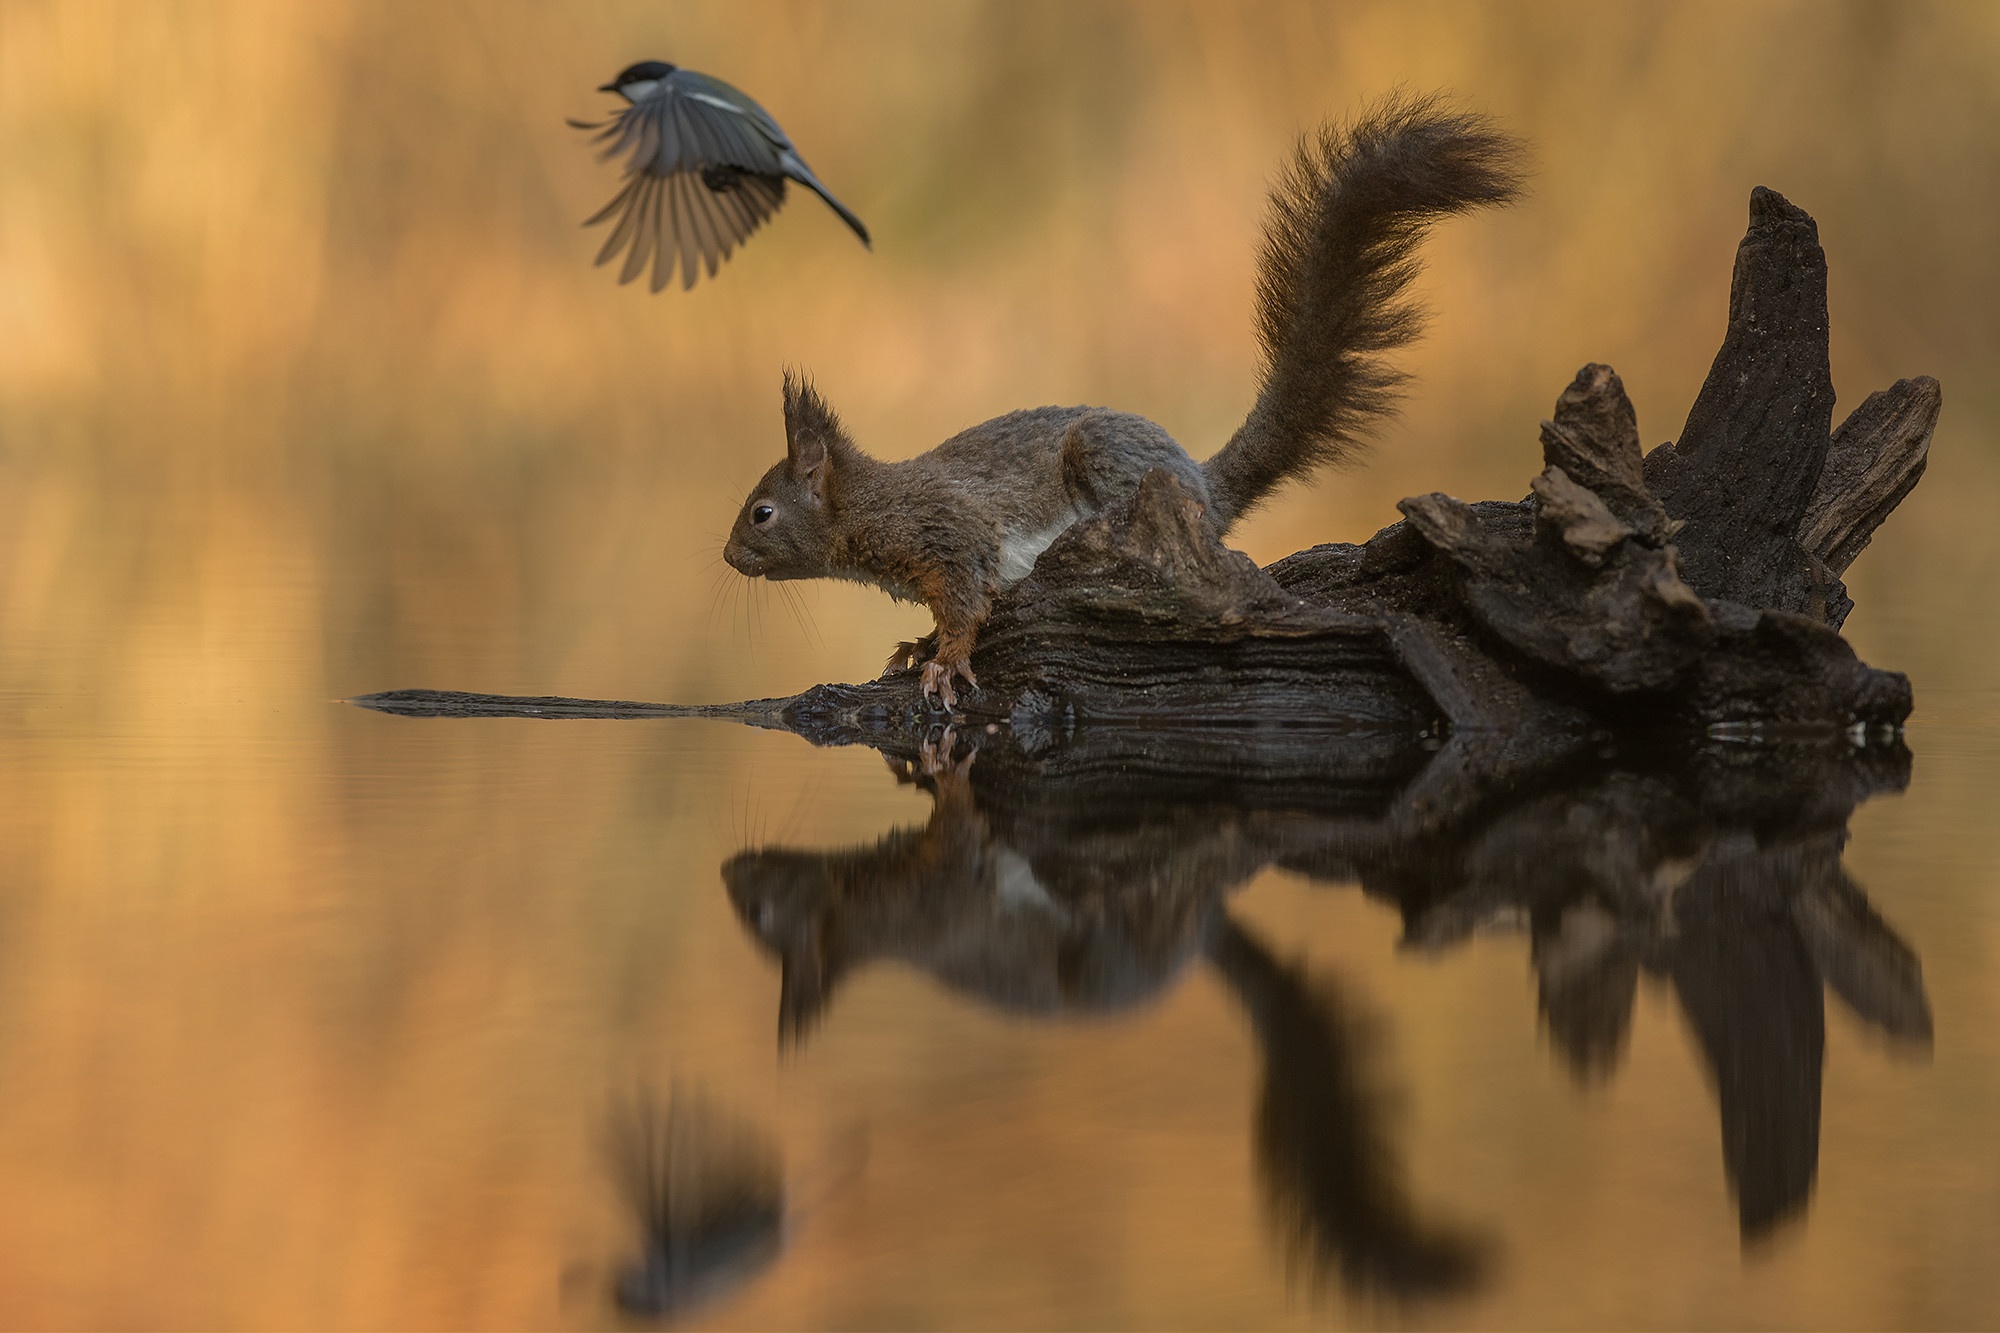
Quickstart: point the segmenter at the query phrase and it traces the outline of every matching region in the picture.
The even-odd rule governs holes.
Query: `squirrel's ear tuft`
[[[784,405],[788,442],[794,451],[803,437],[818,437],[826,446],[844,437],[844,431],[836,413],[801,372],[787,369],[784,379]]]
[[[826,956],[824,942],[816,934],[803,947],[786,951],[781,960],[780,1045],[797,1047],[818,1023],[828,1005],[837,976],[834,962]]]
[[[801,482],[815,501],[824,499],[831,456],[836,445],[844,440],[843,429],[834,411],[800,372],[787,369],[784,380],[784,399],[789,460],[794,477]]]

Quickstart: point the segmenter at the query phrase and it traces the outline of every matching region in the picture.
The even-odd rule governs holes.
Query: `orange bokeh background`
[[[1448,966],[1397,962],[1385,914],[1273,874],[1246,899],[1247,920],[1353,976],[1393,1020],[1418,1194],[1506,1224],[1514,1266],[1494,1303],[1437,1317],[1486,1325],[1975,1323],[1991,1317],[2000,1154],[1988,1135],[2000,990],[1990,748],[2000,620],[1987,612],[2000,559],[2000,7],[1981,4],[752,4],[0,3],[0,1180],[0,1321],[10,1326],[513,1326],[603,1321],[603,1306],[566,1304],[563,1272],[616,1249],[619,1220],[597,1179],[587,1111],[626,1079],[691,1070],[778,1127],[798,1164],[857,1119],[875,1143],[867,1190],[838,1198],[724,1323],[1248,1325],[1335,1317],[1282,1299],[1245,1166],[1251,1054],[1211,983],[1192,983],[1128,1028],[1019,1029],[900,973],[858,986],[842,1027],[791,1066],[772,1061],[773,980],[730,918],[713,867],[743,841],[860,842],[923,811],[871,758],[728,729],[417,725],[331,707],[332,699],[401,686],[686,701],[772,696],[866,674],[925,617],[862,587],[808,588],[799,609],[723,569],[719,544],[745,488],[779,453],[781,368],[807,367],[866,447],[893,458],[1011,407],[1086,401],[1147,413],[1204,456],[1242,419],[1257,371],[1249,302],[1264,184],[1299,131],[1394,87],[1446,88],[1534,143],[1534,191],[1519,208],[1442,227],[1421,290],[1435,312],[1406,403],[1364,468],[1285,494],[1239,534],[1259,560],[1383,527],[1407,493],[1514,498],[1538,465],[1537,422],[1583,362],[1621,371],[1650,444],[1674,436],[1721,337],[1731,257],[1756,183],[1813,211],[1830,258],[1836,416],[1900,375],[1936,374],[1947,394],[1929,476],[1851,573],[1856,647],[1917,682],[1917,789],[1860,817],[1854,864],[1930,967],[1941,1054],[1930,1072],[1889,1066],[1850,1025],[1831,1034],[1823,1198],[1806,1234],[1746,1267],[1729,1220],[1708,1097],[1666,1000],[1645,995],[1631,1062],[1608,1091],[1573,1093],[1538,1054],[1518,945],[1483,944]],[[616,186],[563,117],[602,110],[596,84],[648,55],[710,71],[755,94],[876,236],[871,254],[806,195],[693,293],[618,286],[579,224]],[[1969,1184],[1922,1210],[1881,1160]],[[1020,1236],[1003,1255],[974,1219]]]

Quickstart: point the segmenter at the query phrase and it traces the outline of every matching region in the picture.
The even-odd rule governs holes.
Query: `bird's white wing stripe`
[[[713,95],[697,92],[688,92],[683,95],[690,100],[697,101],[725,110],[739,117],[744,117],[745,113],[741,108],[726,100]]]

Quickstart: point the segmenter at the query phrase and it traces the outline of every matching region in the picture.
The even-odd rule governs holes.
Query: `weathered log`
[[[783,713],[791,698],[766,699],[721,704],[691,705],[615,700],[597,700],[558,696],[509,696],[425,689],[395,689],[358,697],[348,702],[377,711],[399,716],[464,718],[497,717],[565,720],[704,719],[737,721],[752,725],[783,726]]]
[[[1800,530],[1804,546],[1838,576],[1869,542],[1875,529],[1916,485],[1926,467],[1928,445],[1941,408],[1942,392],[1936,379],[1920,377],[1900,380],[1889,389],[1872,394],[1833,433],[1826,461]]]
[[[1836,632],[1849,604],[1838,576],[1919,475],[1939,400],[1935,381],[1910,380],[1868,401],[1832,436],[1823,257],[1812,219],[1771,190],[1757,190],[1733,277],[1728,334],[1680,440],[1642,458],[1635,412],[1609,367],[1584,367],[1541,432],[1546,466],[1526,502],[1467,504],[1439,494],[1404,501],[1405,519],[1362,546],[1318,546],[1258,571],[1214,541],[1193,504],[1165,477],[1150,478],[1124,510],[1070,530],[997,608],[972,659],[984,688],[964,705],[964,721],[1014,726],[1031,739],[1072,741],[1091,726],[1200,728],[1274,723],[1354,734],[1388,728],[1419,736],[1476,729],[1577,733],[1639,725],[1680,731],[1893,730],[1910,711],[1907,681],[1862,665]],[[930,721],[911,675],[801,695],[792,715],[815,735],[926,726]]]
[[[1004,730],[1052,772],[1137,765],[1165,773],[1212,762],[1265,776],[1367,781],[1411,772],[1444,737],[1480,748],[1483,762],[1454,770],[1498,782],[1509,769],[1589,744],[1606,730],[1751,737],[1789,731],[1891,735],[1912,707],[1906,679],[1862,665],[1836,630],[1851,604],[1838,577],[1921,473],[1940,398],[1935,380],[1906,380],[1872,397],[1831,434],[1832,388],[1827,368],[1826,267],[1812,219],[1771,190],[1757,189],[1732,280],[1728,333],[1679,440],[1641,456],[1636,412],[1610,368],[1585,366],[1541,429],[1545,467],[1524,501],[1467,504],[1439,493],[1403,501],[1404,519],[1364,543],[1315,546],[1262,568],[1218,542],[1197,504],[1165,473],[1148,476],[1125,506],[1069,528],[996,604],[971,657],[981,685],[947,715],[922,696],[916,671],[703,712],[790,728],[819,743],[865,742],[906,754],[939,727]],[[403,690],[358,701],[395,711],[575,716],[592,704],[546,699],[517,702]],[[617,716],[693,714],[661,705],[601,704]]]
[[[1774,191],[1759,187],[1751,196],[1749,231],[1739,248],[1732,278],[1726,337],[1678,441],[1658,447],[1645,461],[1646,486],[1686,528],[1676,539],[1688,581],[1702,596],[1819,617],[1831,576],[1818,567],[1798,537],[1827,453],[1834,395],[1828,358],[1827,268],[1813,219]]]
[[[1662,545],[1680,526],[1647,488],[1636,415],[1615,373],[1608,367],[1596,365],[1586,367],[1558,399],[1553,420],[1542,423],[1541,438],[1547,463],[1592,495],[1652,545]]]

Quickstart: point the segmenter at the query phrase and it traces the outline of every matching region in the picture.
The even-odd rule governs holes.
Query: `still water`
[[[2000,566],[2000,249],[2000,33],[1988,5],[923,5],[0,4],[0,1287],[6,1327],[594,1327],[639,1322],[621,1303],[716,1327],[1963,1327],[2000,1323],[2000,621],[1990,613]],[[1092,401],[1148,413],[1203,456],[1240,422],[1257,369],[1249,299],[1265,178],[1298,130],[1397,84],[1450,88],[1538,147],[1533,197],[1437,236],[1409,401],[1365,469],[1283,497],[1241,529],[1260,563],[1319,540],[1363,540],[1411,493],[1517,497],[1540,466],[1535,424],[1584,361],[1617,365],[1650,444],[1675,434],[1716,347],[1749,188],[1769,183],[1816,215],[1830,262],[1836,415],[1901,375],[1936,374],[1947,395],[1927,477],[1849,573],[1856,650],[1915,685],[1905,750],[1608,756],[1427,828],[1402,817],[1423,769],[1357,785],[1023,781],[987,757],[934,775],[725,721],[411,720],[340,701],[401,686],[707,703],[862,677],[923,618],[863,588],[810,589],[798,608],[729,580],[714,558],[745,486],[777,456],[781,368],[806,366],[873,452],[899,458],[1010,407]],[[710,70],[756,93],[875,232],[875,252],[797,200],[710,284],[652,299],[589,267],[608,179],[562,120],[600,112],[597,83],[650,54]]]
[[[9,1182],[3,1312],[10,1325],[599,1326],[624,1321],[646,1233],[634,1196],[764,1201],[766,1215],[654,1300],[713,1327],[1985,1325],[2000,1298],[1990,1250],[2000,1230],[1994,903],[1982,832],[2000,752],[2000,694],[1922,689],[1906,753],[1719,750],[1683,766],[1615,757],[1422,832],[1397,827],[1398,778],[1377,790],[984,780],[979,763],[934,775],[728,723],[407,719],[300,694],[260,697],[256,736],[80,728],[81,699],[9,697],[12,842],[5,935],[0,1166]]]

